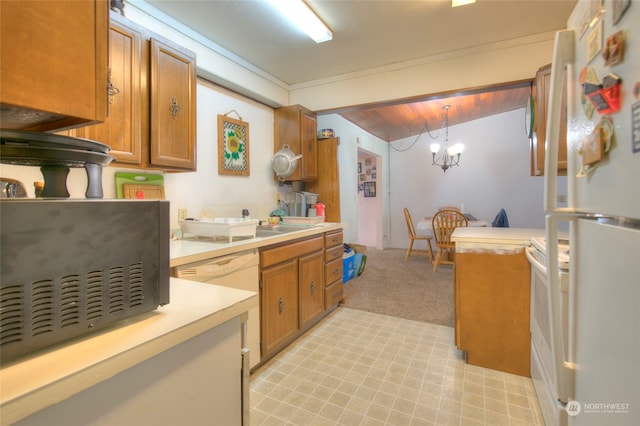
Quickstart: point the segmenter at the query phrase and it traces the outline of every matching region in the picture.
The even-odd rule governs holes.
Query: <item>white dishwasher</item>
[[[259,294],[259,254],[257,249],[250,250],[175,267],[176,277],[188,280],[219,285],[232,288],[253,291]],[[260,362],[260,316],[259,305],[249,311],[247,325],[247,339],[246,346],[249,350],[250,364],[251,369]]]

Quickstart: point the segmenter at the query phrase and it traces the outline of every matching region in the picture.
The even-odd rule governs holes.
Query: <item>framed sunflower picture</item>
[[[250,176],[249,137],[249,123],[222,115],[218,115],[218,175]]]

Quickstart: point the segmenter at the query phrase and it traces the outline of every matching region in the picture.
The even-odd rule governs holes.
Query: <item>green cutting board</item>
[[[124,193],[123,186],[126,184],[131,184],[142,185],[147,184],[163,186],[164,188],[164,176],[162,175],[142,173],[120,172],[116,172],[115,176],[116,190],[116,198],[120,199],[124,198]]]

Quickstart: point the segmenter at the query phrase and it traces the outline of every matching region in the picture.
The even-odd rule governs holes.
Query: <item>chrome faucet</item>
[[[243,209],[242,212],[242,218],[245,219],[250,216],[249,210],[247,209]]]

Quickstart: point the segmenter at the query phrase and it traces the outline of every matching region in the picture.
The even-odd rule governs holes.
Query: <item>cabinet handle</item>
[[[315,291],[315,287],[316,287],[314,282],[312,281],[310,285],[310,289],[311,295],[313,295]]]
[[[339,269],[337,268],[333,270],[333,274],[337,274],[339,271]]]
[[[285,305],[284,301],[282,297],[280,297],[279,300],[278,312],[280,315],[283,311]]]
[[[339,294],[340,293],[339,290],[337,291],[335,291],[332,295],[333,298],[337,297]]]
[[[171,110],[173,120],[174,119],[176,119],[177,115],[180,111],[181,109],[179,105],[178,104],[177,99],[178,98],[174,97],[172,99]]]
[[[120,91],[113,83],[111,76],[111,70],[109,67],[108,72],[107,79],[108,79],[107,83],[108,101],[109,104],[112,104],[114,100],[114,96],[120,93]]]

